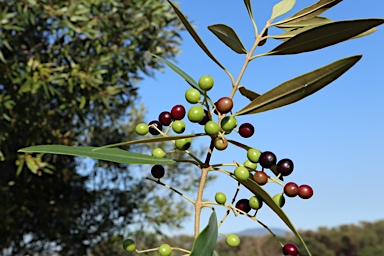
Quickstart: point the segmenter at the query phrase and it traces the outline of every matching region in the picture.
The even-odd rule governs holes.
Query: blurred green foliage
[[[167,59],[173,59],[179,51],[181,26],[178,19],[166,1],[152,0],[70,0],[66,1],[52,0],[0,1],[0,205],[0,255],[48,254],[58,251],[63,255],[85,255],[91,246],[112,235],[146,231],[150,225],[160,234],[164,225],[179,227],[188,210],[184,203],[177,201],[173,204],[167,203],[175,197],[165,190],[161,193],[149,182],[141,178],[149,173],[148,169],[127,166],[99,161],[85,160],[67,156],[16,154],[18,149],[28,146],[40,144],[83,145],[97,146],[135,139],[134,125],[142,121],[145,109],[139,105],[137,91],[138,83],[146,76],[152,76],[154,71],[162,68],[162,63],[150,55],[155,54]],[[188,190],[194,188],[195,172],[183,166],[176,165],[167,172],[178,169],[178,178],[168,175],[169,184]],[[143,146],[131,146],[129,150],[142,152],[148,150]]]

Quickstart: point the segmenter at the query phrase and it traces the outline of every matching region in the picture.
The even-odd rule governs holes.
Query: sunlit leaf
[[[247,52],[241,41],[234,30],[230,27],[224,24],[216,24],[208,26],[208,29],[213,33],[225,44],[230,48],[237,53],[242,54],[246,54]]]
[[[37,146],[33,146],[21,149],[17,152],[28,153],[47,153],[54,154],[75,156],[82,157],[88,157],[93,159],[109,161],[117,163],[126,164],[172,164],[176,162],[173,159],[165,158],[159,158],[151,156],[127,151],[116,148],[105,148],[94,151],[95,147],[83,146],[74,147],[76,146],[55,145],[39,145]]]
[[[178,67],[169,61],[165,59],[160,56],[156,55],[152,55],[161,61],[169,67],[175,72],[188,82],[190,86],[191,86],[199,91],[200,91],[201,94],[204,94],[204,91],[200,89],[197,82],[190,76]],[[212,106],[214,105],[214,103],[208,96],[207,99]]]
[[[310,95],[324,87],[339,77],[355,64],[355,63],[361,59],[362,55],[356,55],[339,60],[328,65],[285,82],[269,91],[259,96],[248,105],[233,115],[238,115],[253,114],[273,109],[293,103]]]
[[[204,228],[204,229],[198,236],[194,242],[190,256],[214,255],[218,255],[214,250],[216,246],[218,234],[218,226],[217,219],[215,211],[213,211],[210,217],[208,225]]]
[[[273,6],[272,14],[270,19],[272,20],[279,16],[283,15],[291,10],[294,6],[296,2],[296,0],[283,0]]]
[[[372,28],[384,23],[384,19],[361,19],[357,20],[339,21],[319,26],[299,34],[284,42],[269,52],[268,55],[279,55],[294,54],[312,51],[336,44],[354,37],[371,29]]]
[[[271,25],[275,26],[279,24],[290,23],[294,23],[302,20],[306,20],[310,19],[319,15],[325,11],[341,2],[343,0],[321,0],[316,3],[308,7],[303,9],[292,16],[288,18],[278,22],[277,22]]]
[[[260,96],[261,95],[253,91],[247,89],[243,86],[239,86],[239,90],[241,94],[247,98],[252,101],[253,100]]]
[[[234,174],[230,174],[230,176],[239,182],[243,185],[254,194],[260,197],[263,201],[266,204],[274,211],[287,226],[296,236],[301,242],[305,248],[309,256],[310,255],[311,255],[310,251],[308,250],[307,246],[301,236],[296,229],[288,217],[282,209],[275,203],[270,195],[259,185],[253,180],[249,178],[248,180],[243,181],[236,179],[235,175]]]
[[[218,65],[224,70],[226,70],[224,66],[218,61],[208,49],[195,31],[192,26],[188,21],[181,11],[169,0],[167,0],[175,11],[177,15],[180,19],[182,23],[183,23],[187,30],[196,42],[207,55]]]

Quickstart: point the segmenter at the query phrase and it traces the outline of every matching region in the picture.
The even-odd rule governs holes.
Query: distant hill
[[[264,228],[260,227],[261,228],[257,228],[247,229],[236,234],[239,236],[263,236],[269,234],[269,231]],[[278,228],[271,228],[272,232],[278,236],[285,236],[287,232],[288,234],[290,231],[284,229]]]

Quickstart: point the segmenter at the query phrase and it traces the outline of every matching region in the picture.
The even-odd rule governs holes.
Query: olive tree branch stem
[[[212,138],[211,141],[210,145],[204,164],[201,169],[202,170],[198,191],[197,198],[195,202],[195,212],[194,231],[194,235],[195,239],[199,235],[201,211],[204,206],[202,198],[203,198],[203,194],[205,185],[207,180],[208,172],[209,172],[211,168],[209,164],[214,147],[214,138]]]

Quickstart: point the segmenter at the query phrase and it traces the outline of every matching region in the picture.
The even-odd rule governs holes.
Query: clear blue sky
[[[337,225],[379,220],[384,218],[384,206],[382,202],[384,174],[384,132],[384,88],[383,84],[384,36],[384,25],[372,35],[313,52],[279,57],[263,57],[251,63],[241,84],[258,92],[263,93],[285,81],[342,58],[357,54],[363,54],[363,58],[355,66],[339,79],[318,92],[301,101],[288,106],[259,114],[239,117],[239,123],[248,122],[253,123],[257,131],[251,139],[243,139],[237,134],[231,134],[230,138],[235,139],[264,151],[269,150],[275,152],[278,158],[291,158],[295,164],[295,171],[285,180],[312,185],[315,195],[309,200],[295,199],[288,198],[284,210],[298,229],[315,229],[321,226],[333,227]],[[225,0],[197,1],[180,0],[180,8],[186,14],[196,27],[197,31],[216,58],[236,77],[245,57],[234,53],[217,39],[206,27],[211,24],[224,23],[234,28],[248,50],[253,42],[253,29],[242,1]],[[148,112],[146,116],[147,121],[155,119],[162,110],[170,110],[176,103],[190,106],[184,98],[184,91],[189,88],[186,82],[167,67],[163,73],[157,73],[155,79],[149,78],[139,85],[142,102],[146,103]],[[185,32],[183,36],[182,53],[177,59],[177,65],[197,80],[201,75],[208,74],[215,78],[215,87],[208,93],[213,100],[229,95],[231,88],[229,78],[217,65],[208,58],[189,35]],[[344,1],[322,15],[335,20],[377,17],[384,17],[384,1]],[[206,189],[205,198],[212,201],[216,191],[223,191],[229,196],[235,192],[236,183],[231,178],[221,176]],[[279,1],[252,1],[255,16],[260,30],[270,16],[272,6]],[[246,158],[245,151],[231,145],[225,152],[216,152],[212,162],[243,162]],[[228,233],[261,226],[242,217],[232,218],[219,230]],[[257,217],[270,227],[286,228],[284,223],[264,206]],[[236,94],[234,111],[241,109],[249,101]],[[290,15],[315,2],[299,0]],[[268,184],[264,187],[273,195],[282,189],[275,184]],[[257,52],[266,52],[279,43],[271,40]],[[184,233],[193,233],[192,219],[186,223]],[[202,128],[196,125],[189,125],[187,131],[200,132]],[[252,195],[243,188],[238,198],[248,198]],[[194,144],[199,146],[207,140],[200,140]],[[223,216],[220,211],[217,218]]]

